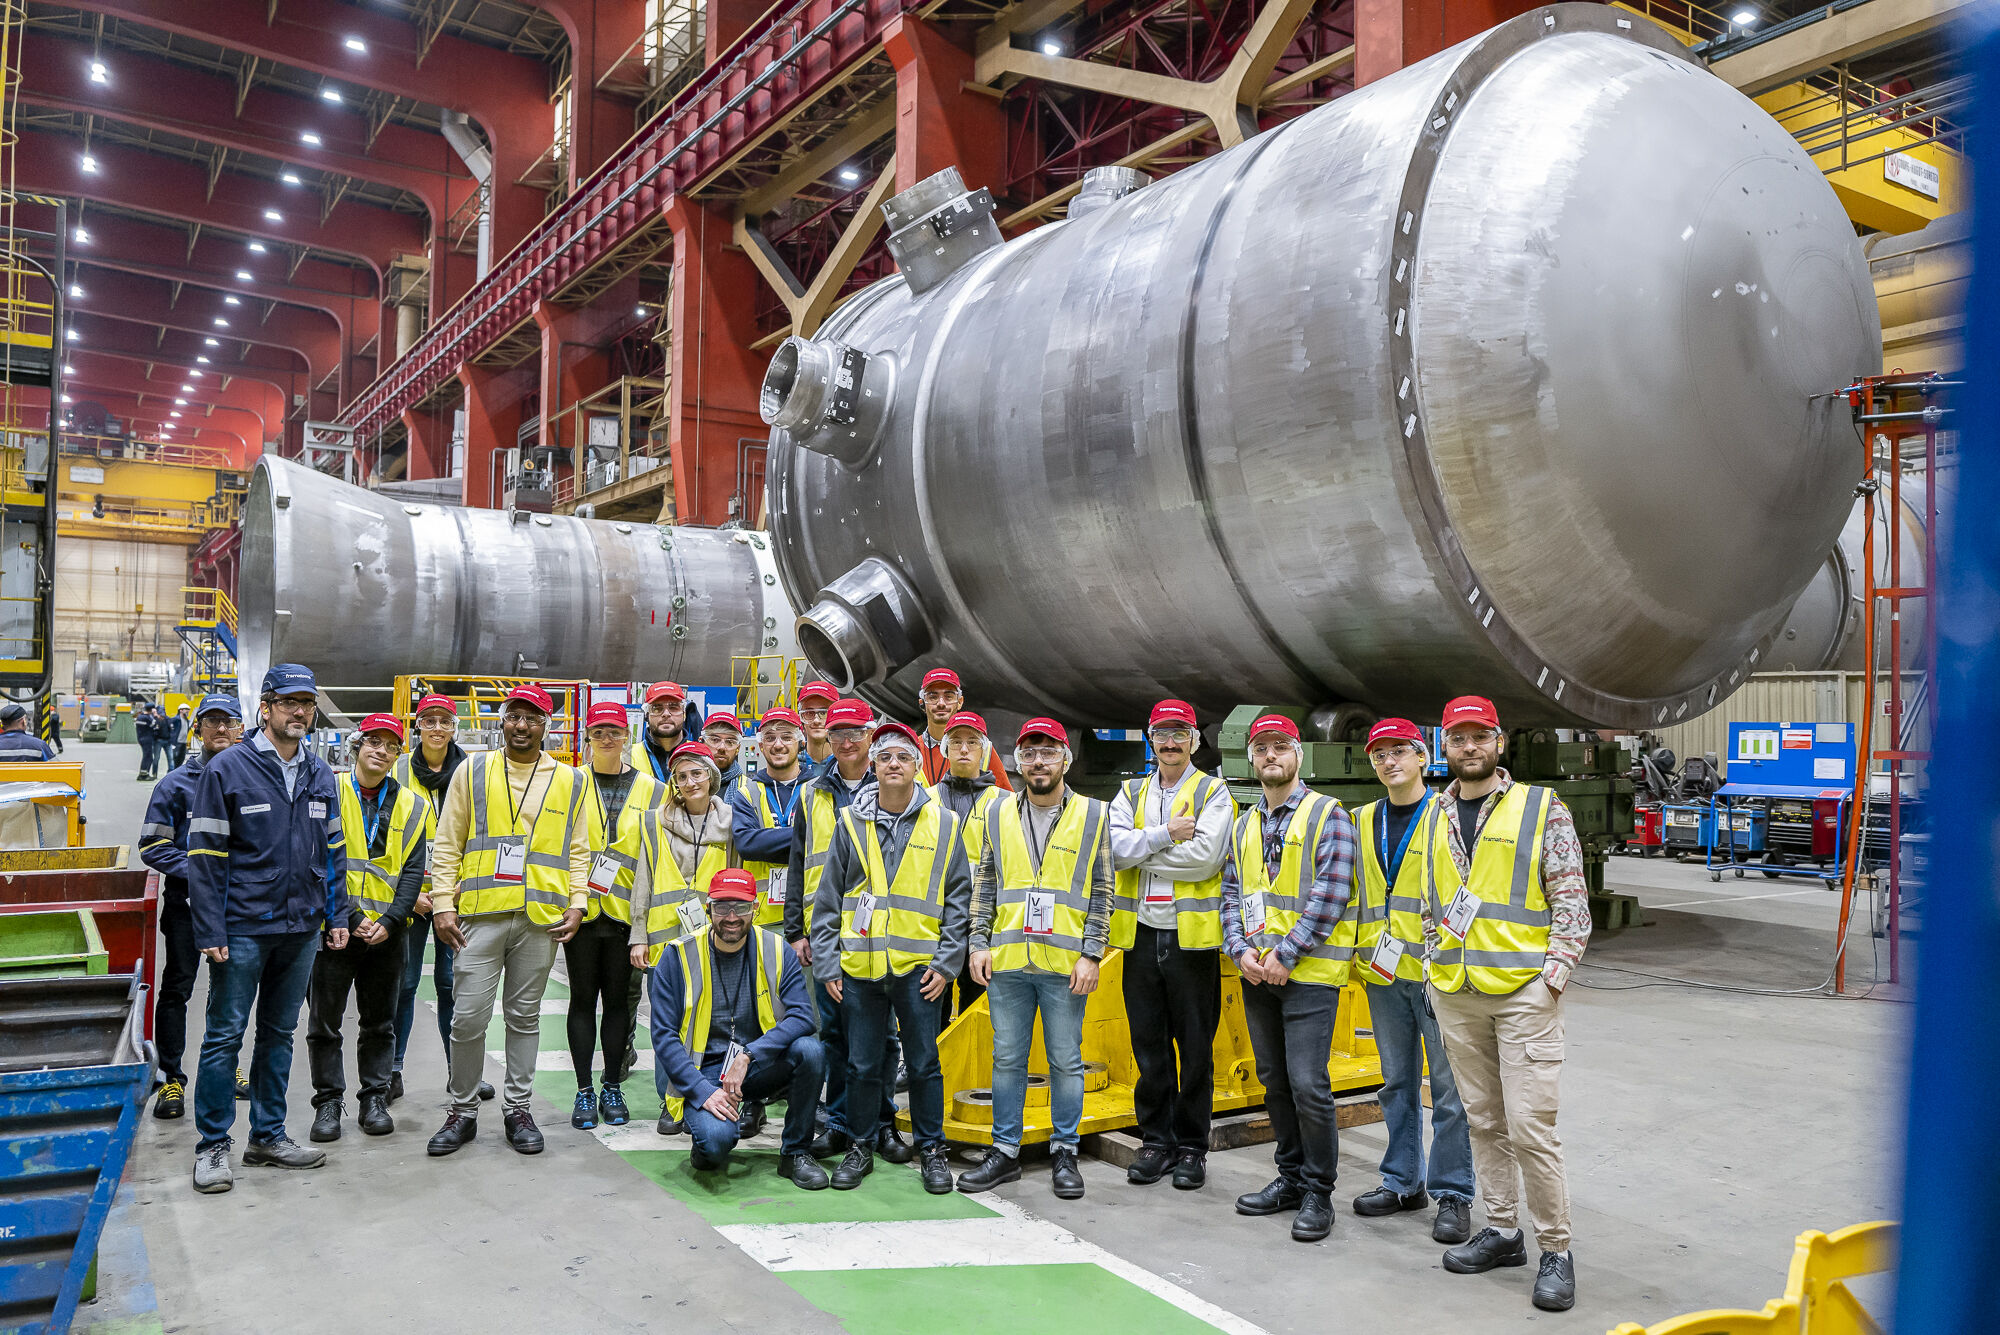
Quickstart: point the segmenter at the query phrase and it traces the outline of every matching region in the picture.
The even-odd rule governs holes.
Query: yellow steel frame
[[[1848,1282],[1861,1276],[1887,1271],[1895,1267],[1900,1241],[1900,1226],[1888,1220],[1854,1225],[1829,1234],[1815,1230],[1798,1235],[1784,1295],[1768,1302],[1760,1312],[1716,1309],[1692,1313],[1646,1326],[1627,1322],[1614,1327],[1608,1335],[1883,1335],[1888,1326],[1869,1312]]]
[[[519,685],[534,684],[548,692],[557,708],[550,720],[548,736],[558,743],[550,752],[570,765],[582,763],[587,754],[583,720],[589,706],[592,682],[515,677],[432,675],[397,676],[392,697],[392,710],[409,728],[409,746],[415,746],[414,704],[425,695],[435,693],[455,699],[461,722],[482,730],[497,730],[505,695]]]
[[[238,627],[238,610],[225,590],[196,586],[181,586],[184,602],[181,624],[193,628],[213,629],[219,625],[226,626],[233,636]]]
[[[81,811],[81,797],[84,786],[82,762],[47,761],[43,762],[13,762],[0,764],[0,782],[51,782],[64,784],[72,788],[72,796],[35,799],[37,805],[63,807],[67,818],[67,845],[73,849],[84,845],[84,821]]]
[[[748,706],[750,719],[760,718],[767,709],[781,707],[791,708],[796,706],[799,673],[803,659],[779,654],[733,656],[731,662],[731,685],[736,697],[735,706],[740,716]],[[769,703],[764,702],[767,694],[771,697]]]

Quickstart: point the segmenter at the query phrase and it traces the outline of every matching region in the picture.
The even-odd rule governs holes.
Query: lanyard
[[[640,747],[647,758],[657,780],[663,783],[669,782],[669,775],[666,771],[661,760],[650,743],[650,737],[641,740]]]
[[[609,810],[603,801],[597,780],[597,772],[593,769],[591,773],[592,780],[591,785],[592,798],[599,815],[603,841],[608,848],[613,842],[611,828],[611,818]],[[621,815],[623,805],[621,802]]]
[[[371,819],[368,799],[364,795],[357,778],[350,775],[350,782],[353,788],[361,811],[364,830],[364,857],[373,857],[375,833],[379,826],[382,813],[383,805],[379,800],[375,803]]]
[[[503,768],[503,786],[508,797],[510,817],[509,834],[532,834],[533,827],[537,824],[547,797],[547,786],[543,796],[543,803],[536,807],[534,819],[530,821],[528,830],[522,831],[520,824],[520,816],[527,808],[527,798],[532,789],[536,772],[531,772],[530,778],[525,786],[520,806],[514,804],[511,783],[507,778],[504,767],[508,763],[503,752],[499,755]],[[550,770],[549,787],[553,782],[553,770]],[[540,756],[535,763],[537,773],[539,770]]]
[[[1394,862],[1390,860],[1388,848],[1388,800],[1384,799],[1379,821],[1380,831],[1379,838],[1381,865],[1386,879],[1393,880],[1417,829],[1422,824],[1432,799],[1432,794],[1426,790],[1410,820],[1395,851]]]
[[[734,988],[725,991],[723,984],[723,971],[719,960],[714,960],[714,948],[711,940],[711,955],[717,996],[726,1017],[727,1039],[732,1044],[737,1039],[734,1031],[735,1013],[735,999],[740,993],[743,974],[739,971]],[[748,967],[756,968],[754,930],[744,948],[737,952],[739,970],[745,967],[743,957],[747,954],[749,958]]]
[[[788,784],[775,780],[771,781],[774,788],[778,790],[780,798],[777,826],[790,827],[799,794],[800,780],[795,779]]]

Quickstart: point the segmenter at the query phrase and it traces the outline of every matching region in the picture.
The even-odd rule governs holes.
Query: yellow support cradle
[[[1784,1295],[1768,1302],[1760,1312],[1716,1309],[1692,1313],[1647,1326],[1626,1322],[1612,1329],[1608,1335],[1886,1335],[1886,1323],[1872,1315],[1850,1287],[1849,1280],[1893,1269],[1899,1250],[1899,1225],[1889,1220],[1853,1225],[1830,1234],[1814,1230],[1798,1235]]]

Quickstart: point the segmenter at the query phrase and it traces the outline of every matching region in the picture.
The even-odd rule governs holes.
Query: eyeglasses
[[[837,743],[846,743],[865,742],[867,738],[867,729],[855,727],[843,727],[834,729],[829,732],[829,739]]]
[[[1415,748],[1407,745],[1398,745],[1378,749],[1370,753],[1370,762],[1379,767],[1385,763],[1400,761],[1413,757],[1416,753]]]
[[[309,699],[293,699],[280,697],[270,701],[268,706],[273,712],[282,711],[290,713],[310,713],[315,707],[316,701]]]
[[[803,721],[814,723],[824,722],[829,714],[829,708],[802,708],[798,711]]]
[[[795,743],[799,740],[797,730],[781,724],[776,725],[767,725],[758,732],[758,741],[769,741],[773,743]]]
[[[1063,757],[1063,748],[1051,746],[1017,747],[1016,755],[1023,763],[1041,763],[1060,762]]]
[[[747,919],[753,916],[756,907],[753,903],[741,901],[710,901],[709,908],[711,917],[718,920],[727,919]]]
[[[946,701],[963,701],[963,693],[955,689],[934,687],[920,692],[920,699],[924,704],[929,705]]]
[[[945,740],[946,749],[955,749],[969,753],[980,750],[985,740],[977,735],[965,736],[948,734]]]
[[[433,716],[418,719],[416,726],[421,730],[431,731],[438,730],[454,730],[457,722],[455,717]]]
[[[1155,746],[1168,745],[1189,745],[1193,739],[1192,730],[1183,729],[1162,729],[1149,732],[1148,737]]]
[[[740,744],[740,734],[724,729],[704,732],[702,738],[703,742],[713,747],[721,745],[725,742]]]
[[[1445,742],[1447,749],[1458,751],[1473,750],[1491,743],[1499,736],[1498,732],[1491,730],[1482,730],[1475,732],[1458,732],[1448,733]]]
[[[1253,743],[1249,749],[1250,757],[1257,759],[1266,759],[1290,753],[1294,750],[1294,743],[1287,742],[1263,742]]]

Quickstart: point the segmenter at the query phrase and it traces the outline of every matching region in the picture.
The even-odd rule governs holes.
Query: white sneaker
[[[234,1177],[230,1157],[230,1142],[224,1141],[209,1147],[198,1149],[193,1174],[193,1186],[196,1191],[211,1194],[232,1190]]]

